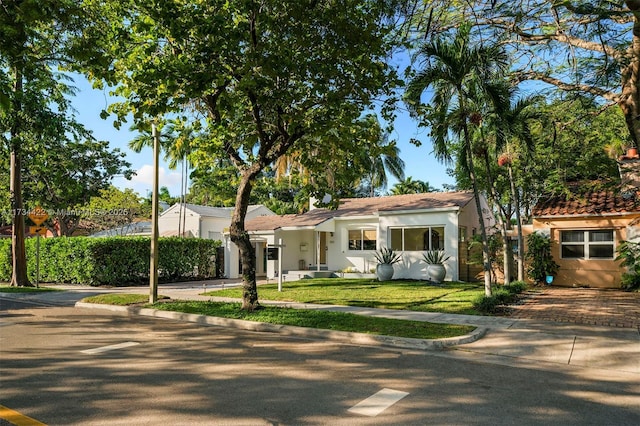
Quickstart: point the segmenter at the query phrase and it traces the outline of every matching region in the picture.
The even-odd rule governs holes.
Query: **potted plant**
[[[550,237],[540,232],[534,232],[527,237],[527,251],[525,255],[527,262],[527,272],[530,278],[537,284],[543,284],[547,283],[547,276],[552,277],[556,275],[559,269],[559,265],[554,261],[552,253]]]
[[[382,248],[374,253],[374,256],[378,264],[376,268],[376,274],[379,281],[386,281],[390,280],[393,276],[394,270],[393,265],[401,260],[401,254],[395,253],[392,249],[386,248]]]
[[[430,281],[437,283],[441,283],[444,279],[446,275],[446,269],[444,263],[451,257],[443,250],[430,250],[423,254],[423,260],[427,265],[427,273]]]

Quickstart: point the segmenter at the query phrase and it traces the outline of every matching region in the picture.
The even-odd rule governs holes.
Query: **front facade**
[[[247,221],[246,227],[255,241],[280,249],[280,260],[270,260],[265,256],[257,261],[267,267],[267,277],[273,278],[282,272],[289,279],[303,278],[307,271],[349,272],[366,274],[373,273],[377,264],[374,257],[375,251],[387,247],[402,253],[402,261],[394,266],[394,278],[426,279],[426,266],[422,260],[423,253],[428,250],[445,250],[450,257],[446,265],[448,280],[459,280],[459,241],[465,241],[479,231],[479,220],[472,192],[450,192],[441,193],[413,194],[383,197],[342,199],[337,210],[316,208],[300,215],[269,216]],[[481,197],[485,223],[489,229],[495,223],[485,200]]]
[[[533,231],[549,235],[552,241],[552,252],[554,259],[560,268],[553,280],[553,285],[573,287],[615,288],[621,287],[621,274],[625,271],[615,259],[618,246],[624,241],[640,241],[640,196],[631,193],[627,194],[608,192],[593,192],[580,197],[568,199],[564,196],[548,198],[538,203],[533,211]]]

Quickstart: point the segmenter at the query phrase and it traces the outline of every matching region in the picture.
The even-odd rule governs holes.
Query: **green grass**
[[[269,300],[365,307],[477,315],[482,314],[473,308],[473,301],[479,295],[485,294],[483,284],[471,283],[447,282],[438,287],[422,281],[398,280],[383,282],[367,279],[349,279],[330,278],[326,279],[312,279],[283,283],[283,291],[278,293],[276,284],[260,285],[258,289],[259,299]],[[213,296],[241,298],[241,288],[234,288],[208,292],[205,295]]]
[[[432,339],[452,337],[467,334],[475,328],[471,326],[444,324],[437,324],[419,321],[411,321],[368,317],[347,313],[297,309],[267,306],[253,312],[243,311],[239,303],[230,303],[191,301],[163,301],[146,307],[162,310],[261,322],[286,325],[382,335],[426,339]],[[148,299],[148,295],[134,294],[106,294],[83,299],[83,302],[121,305],[143,303]],[[130,303],[123,303],[126,299]]]
[[[58,289],[43,287],[28,287],[6,286],[0,286],[0,293],[33,293],[44,292],[61,291]]]
[[[145,304],[149,302],[149,295],[139,294],[114,293],[112,294],[102,294],[85,298],[81,301],[88,303],[119,305],[126,305]],[[159,296],[159,299],[167,299],[167,296]]]

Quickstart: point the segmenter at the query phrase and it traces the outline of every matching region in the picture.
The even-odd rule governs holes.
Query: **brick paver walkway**
[[[615,290],[609,290],[578,288],[543,287],[528,294],[523,303],[514,307],[510,317],[569,323],[640,329],[640,293]]]

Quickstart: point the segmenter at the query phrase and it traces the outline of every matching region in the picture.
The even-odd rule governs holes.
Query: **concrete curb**
[[[487,328],[483,327],[478,327],[469,334],[449,338],[437,339],[421,339],[348,332],[283,325],[200,315],[127,306],[122,306],[77,302],[74,306],[78,308],[99,309],[127,313],[131,315],[139,315],[190,322],[200,324],[236,328],[250,331],[278,333],[285,336],[298,336],[330,340],[335,342],[360,345],[382,346],[408,349],[431,350],[440,350],[452,346],[474,342],[485,335]]]

